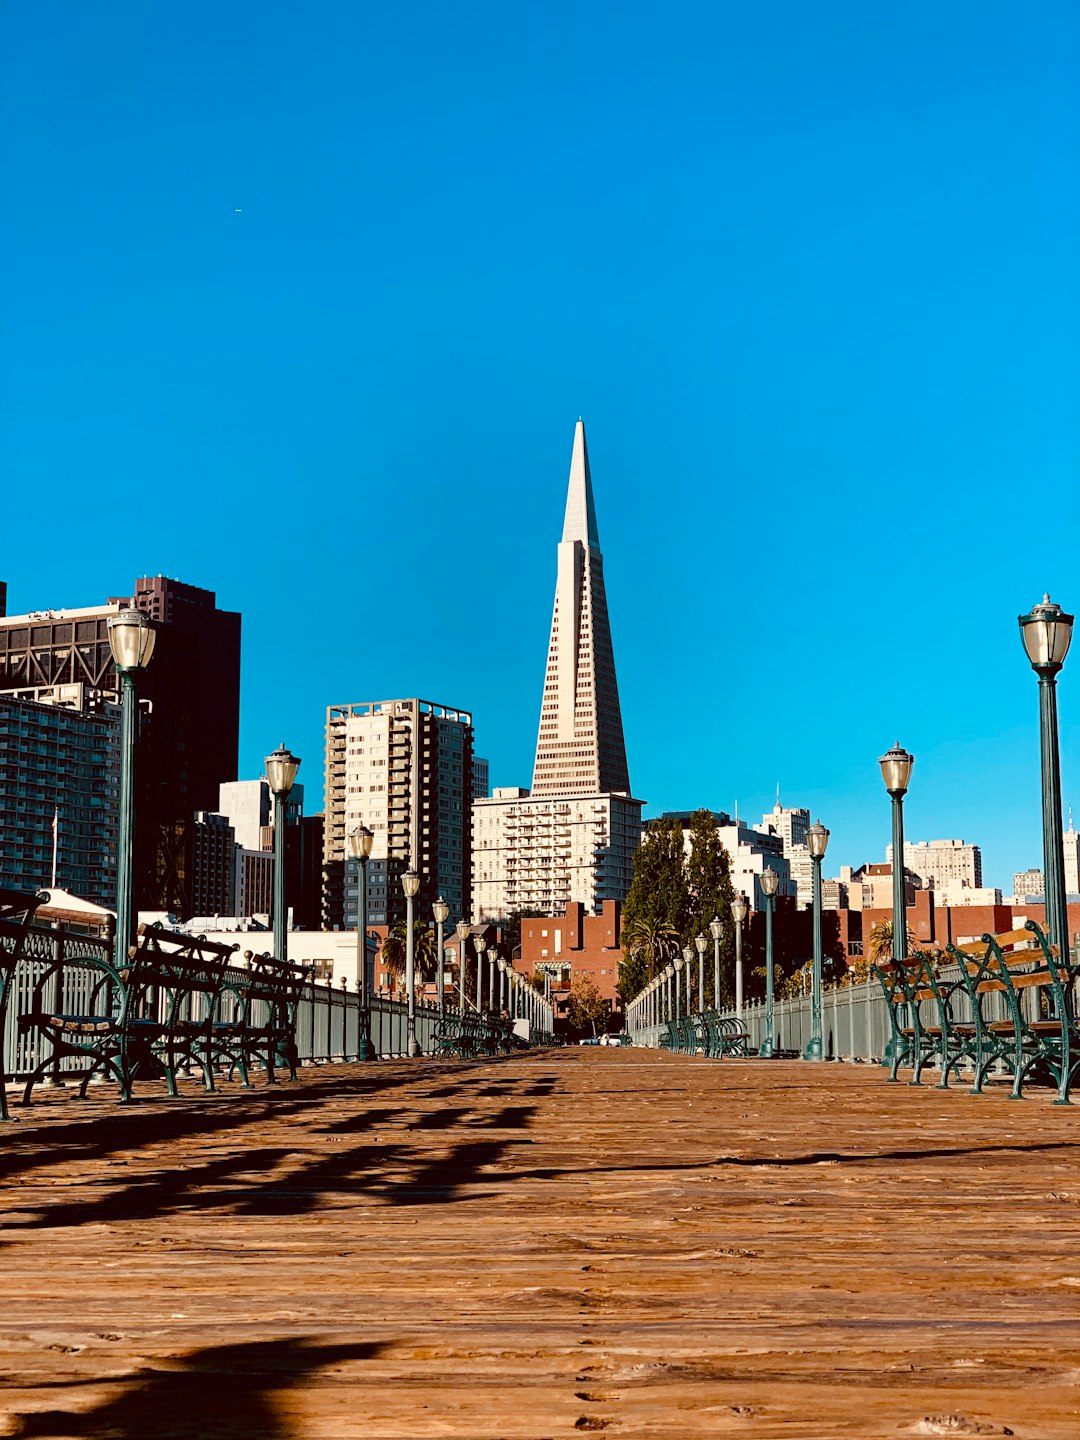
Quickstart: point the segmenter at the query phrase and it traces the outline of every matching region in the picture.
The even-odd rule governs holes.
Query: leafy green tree
[[[725,927],[721,944],[721,1003],[728,1002],[733,994],[734,944],[730,905],[733,897],[729,860],[713,816],[708,810],[698,810],[691,819],[689,854],[686,850],[682,825],[676,820],[655,821],[649,827],[635,856],[633,880],[622,913],[623,962],[620,966],[619,990],[625,1000],[632,998],[672,954],[703,932],[709,940],[705,967],[707,996],[713,1000],[713,947],[708,925],[717,915]]]
[[[601,997],[599,990],[591,976],[585,973],[574,976],[567,1000],[567,1018],[572,1029],[576,1031],[589,1030],[594,1037],[599,1027],[605,1027],[610,1011],[610,1003]]]
[[[677,820],[656,820],[649,825],[635,854],[632,882],[622,909],[622,932],[624,957],[620,967],[619,991],[625,999],[633,998],[649,978],[650,951],[641,938],[647,934],[661,935],[674,941],[683,934],[685,928],[687,899],[685,884],[682,828]],[[654,964],[660,957],[658,952],[652,956]]]
[[[721,1004],[731,1003],[734,992],[734,924],[731,914],[731,905],[734,895],[730,872],[730,858],[720,838],[719,830],[711,813],[703,809],[695,812],[691,822],[691,845],[685,868],[688,897],[688,926],[682,937],[683,944],[691,943],[698,934],[704,934],[709,942],[706,954],[705,975],[706,993],[711,1003],[717,1004],[717,997],[713,996],[713,945],[709,924],[715,916],[724,925],[720,944]]]

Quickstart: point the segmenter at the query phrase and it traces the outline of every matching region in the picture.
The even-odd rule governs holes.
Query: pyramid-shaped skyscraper
[[[632,876],[633,855],[640,841],[642,802],[631,796],[590,468],[583,421],[579,420],[575,431],[562,535],[558,545],[556,587],[531,791],[507,786],[473,802],[474,919],[497,919],[525,910],[558,916],[576,901],[597,913],[605,900],[623,900]]]
[[[575,432],[562,538],[559,544],[556,589],[532,786],[533,796],[589,792],[629,794],[630,789],[592,485],[584,425],[579,418]]]

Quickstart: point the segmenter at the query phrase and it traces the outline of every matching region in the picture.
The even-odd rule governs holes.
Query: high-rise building
[[[136,769],[135,908],[166,911],[181,916],[192,914],[194,812],[216,808],[220,783],[236,777],[239,719],[240,615],[217,609],[215,593],[160,576],[137,579],[133,596],[112,599],[90,608],[38,611],[16,616],[0,616],[0,690],[81,684],[115,697],[119,689],[107,634],[108,617],[132,605],[159,623],[152,661],[138,679],[141,720]]]
[[[1070,807],[1069,814],[1069,827],[1063,836],[1063,846],[1065,865],[1065,888],[1068,895],[1080,895],[1080,834],[1074,828],[1072,811]]]
[[[358,917],[356,863],[347,860],[347,832],[362,823],[374,832],[373,855],[367,866],[368,923],[392,925],[406,916],[400,876],[412,866],[422,878],[416,902],[416,916],[430,915],[432,903],[441,895],[449,905],[451,923],[470,914],[471,849],[469,815],[473,781],[473,720],[467,712],[413,698],[328,707],[326,727],[326,806],[323,844],[324,878],[323,920],[327,929],[356,927]]]
[[[632,877],[633,856],[640,842],[642,802],[631,797],[591,477],[583,423],[579,420],[575,431],[562,536],[558,546],[556,587],[531,792],[515,787],[497,787],[490,798],[477,798],[473,804],[473,915],[476,920],[498,919],[528,908],[548,915],[576,901],[597,914],[606,900],[624,900]]]
[[[223,814],[199,810],[195,814],[192,834],[193,846],[192,880],[191,887],[193,916],[236,915],[235,900],[235,831]]]
[[[29,891],[51,886],[55,850],[57,887],[91,903],[112,909],[116,904],[119,803],[119,706],[100,692],[82,684],[31,687],[0,695],[0,887]]]
[[[556,587],[531,794],[537,798],[550,795],[630,794],[630,788],[590,470],[583,422],[579,419],[575,431],[562,538],[558,546]]]
[[[812,861],[805,840],[811,823],[810,809],[799,807],[782,807],[778,784],[776,803],[772,811],[763,816],[759,829],[764,833],[778,836],[782,844],[782,853],[787,861],[798,908],[806,908],[812,904]]]
[[[781,838],[784,854],[788,855],[793,847],[805,846],[807,833],[811,822],[809,809],[798,807],[786,808],[781,805],[779,785],[777,788],[777,799],[773,810],[763,816],[759,828],[762,832],[775,834]]]
[[[933,888],[937,891],[969,889],[976,890],[982,887],[982,860],[980,846],[958,839],[941,839],[933,841],[904,842],[904,866],[923,881],[923,888]],[[886,861],[891,865],[893,857],[891,842],[886,846]]]
[[[227,818],[235,833],[236,843],[248,850],[272,849],[273,799],[268,782],[265,778],[250,780],[232,780],[219,785],[218,812]]]
[[[472,799],[485,798],[490,793],[489,761],[485,758],[474,756],[473,761],[473,770]]]

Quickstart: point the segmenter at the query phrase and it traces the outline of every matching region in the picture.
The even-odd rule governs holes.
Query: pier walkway
[[[597,1431],[630,1437],[791,1437],[796,1440],[918,1435],[1014,1435],[1023,1440],[1075,1440],[1080,1433],[1080,1111],[1051,1105],[888,1085],[877,1067],[724,1061],[721,1065],[655,1052],[595,1048],[533,1053],[474,1065],[425,1061],[305,1069],[299,1084],[166,1101],[144,1086],[139,1104],[123,1109],[105,1086],[82,1104],[64,1092],[0,1131],[4,1218],[0,1262],[0,1436],[328,1440],[436,1437],[537,1440]]]

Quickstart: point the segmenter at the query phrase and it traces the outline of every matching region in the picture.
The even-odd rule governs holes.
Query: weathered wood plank
[[[1012,1432],[1029,1440],[1073,1440],[1080,1431],[1080,1143],[1074,1110],[886,1084],[878,1069],[691,1059],[647,1052],[587,1049],[468,1064],[430,1061],[306,1070],[297,1086],[147,1099],[125,1110],[105,1090],[82,1105],[67,1095],[36,1106],[0,1135],[3,1194],[0,1433],[16,1436],[263,1437],[267,1440],[439,1436],[536,1440],[597,1429],[636,1436],[854,1437]],[[926,1428],[925,1418],[960,1414],[952,1429]]]

